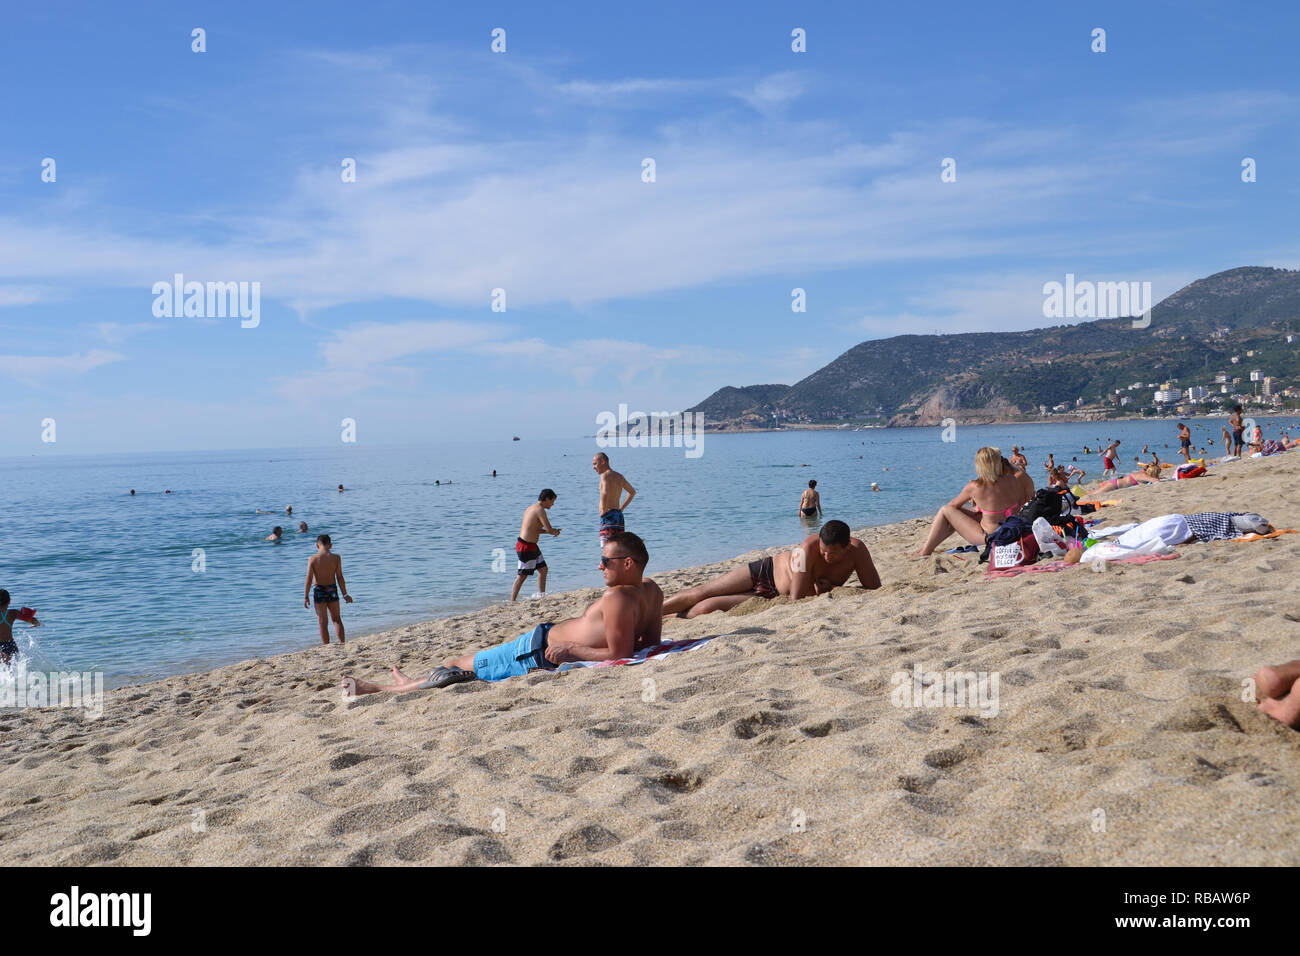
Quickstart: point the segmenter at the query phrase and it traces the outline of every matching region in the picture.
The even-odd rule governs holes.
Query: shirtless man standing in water
[[[529,673],[535,669],[554,670],[559,663],[582,661],[603,661],[629,657],[637,651],[661,643],[663,593],[655,582],[642,576],[649,557],[643,542],[636,534],[621,532],[611,535],[602,548],[601,567],[607,591],[580,616],[554,624],[547,623],[493,648],[450,659],[424,679],[408,677],[397,668],[391,670],[395,684],[381,685],[343,676],[344,697],[383,692],[403,692],[477,680],[497,681]]]
[[[637,493],[624,476],[612,469],[607,455],[601,451],[593,457],[592,466],[600,477],[599,498],[599,534],[603,544],[611,535],[625,530],[624,517],[623,513]],[[623,491],[627,491],[627,498],[620,503],[620,498]]]
[[[811,535],[790,551],[757,560],[720,576],[712,581],[677,593],[663,604],[663,613],[691,618],[714,611],[728,610],[755,596],[771,599],[781,595],[796,599],[822,594],[845,584],[850,576],[856,572],[861,586],[869,590],[881,587],[880,579],[865,543],[851,536],[848,524],[833,519],[826,523],[817,535]]]

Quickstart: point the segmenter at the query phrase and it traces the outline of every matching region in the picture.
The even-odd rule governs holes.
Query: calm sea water
[[[559,493],[550,518],[564,533],[540,542],[550,568],[548,591],[599,586],[596,479],[590,465],[596,440],[590,439],[450,444],[426,447],[343,446],[325,449],[90,456],[40,455],[0,461],[8,508],[0,518],[0,583],[19,605],[34,606],[46,627],[13,629],[31,669],[103,670],[112,686],[318,645],[315,611],[302,608],[304,577],[317,532],[330,533],[355,602],[342,608],[349,637],[507,600],[516,568],[513,548],[522,512],[545,486]],[[827,518],[841,518],[857,528],[930,514],[971,476],[973,452],[984,444],[1025,446],[1037,483],[1048,451],[1097,475],[1101,466],[1081,449],[1114,437],[1122,439],[1121,460],[1129,463],[1146,442],[1171,459],[1177,446],[1173,422],[962,427],[951,444],[940,440],[940,428],[705,435],[702,456],[691,460],[682,449],[608,449],[614,464],[639,491],[627,514],[628,528],[647,540],[651,572],[719,560],[753,549],[794,541],[818,526],[795,515],[800,492],[815,477]],[[1207,419],[1194,434],[1218,437],[1221,419]],[[262,541],[276,523],[287,529],[281,543]],[[1267,435],[1277,435],[1279,419],[1260,419]],[[194,571],[195,549],[203,549],[205,570]],[[296,533],[299,520],[309,523],[309,534]],[[521,594],[535,592],[534,577]]]

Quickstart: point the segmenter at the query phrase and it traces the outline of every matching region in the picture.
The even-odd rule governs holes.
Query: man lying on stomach
[[[552,670],[563,662],[616,660],[661,642],[663,595],[656,582],[642,577],[649,556],[641,537],[629,532],[618,532],[610,536],[602,547],[601,567],[607,591],[579,617],[553,624],[547,623],[495,647],[448,660],[425,679],[411,678],[394,666],[392,672],[395,683],[383,686],[344,675],[343,692],[345,697],[382,692],[401,692],[444,686],[476,679],[495,681],[526,674],[535,669]]]
[[[880,579],[865,543],[851,536],[849,526],[843,521],[833,520],[826,523],[817,535],[811,535],[792,550],[753,561],[748,566],[734,569],[709,582],[677,593],[663,604],[663,613],[692,618],[715,611],[730,609],[753,597],[774,598],[781,595],[797,599],[825,593],[845,583],[855,571],[863,588],[874,589],[881,587]]]

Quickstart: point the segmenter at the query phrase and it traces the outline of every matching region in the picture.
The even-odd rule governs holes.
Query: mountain
[[[1149,328],[1134,328],[1130,318],[1097,320],[1025,331],[901,336],[862,342],[794,385],[725,386],[688,411],[702,412],[709,427],[720,430],[776,426],[855,423],[930,425],[949,417],[966,422],[1038,418],[1040,408],[1085,401],[1087,417],[1098,418],[1122,413],[1109,399],[1118,388],[1134,399],[1124,415],[1153,404],[1147,383],[1177,381],[1180,387],[1209,384],[1220,370],[1246,379],[1257,368],[1278,379],[1300,376],[1300,334],[1289,344],[1285,335],[1300,330],[1300,271],[1245,266],[1197,280],[1153,306]],[[1126,391],[1136,382],[1144,383],[1141,390]]]

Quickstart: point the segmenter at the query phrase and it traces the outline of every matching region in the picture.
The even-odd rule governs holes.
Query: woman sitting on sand
[[[957,497],[942,507],[933,522],[924,546],[916,555],[923,556],[932,554],[936,547],[956,532],[975,546],[984,544],[986,535],[996,530],[1005,518],[1017,512],[1025,502],[1034,497],[1034,484],[1026,472],[1014,469],[998,448],[985,446],[975,453],[976,478],[967,483]],[[968,502],[974,502],[975,510],[965,507]]]
[[[1144,465],[1142,469],[1125,476],[1108,480],[1101,483],[1095,491],[1100,492],[1112,491],[1122,487],[1131,487],[1143,483],[1154,483],[1159,481],[1162,468],[1157,460]]]

